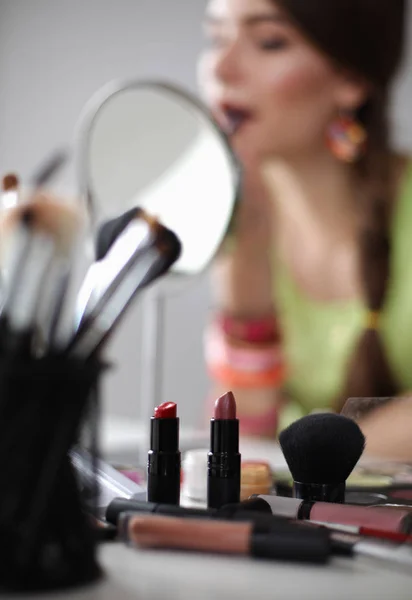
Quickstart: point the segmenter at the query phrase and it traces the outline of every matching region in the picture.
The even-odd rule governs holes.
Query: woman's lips
[[[227,135],[232,136],[239,131],[239,130],[245,123],[250,121],[253,117],[253,113],[249,109],[227,104],[222,104],[216,112],[216,120],[220,126]]]

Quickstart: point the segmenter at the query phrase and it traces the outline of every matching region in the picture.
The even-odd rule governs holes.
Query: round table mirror
[[[79,161],[81,192],[87,200],[92,223],[96,232],[102,223],[138,206],[145,209],[177,234],[183,246],[182,255],[173,268],[174,273],[192,275],[200,272],[210,263],[228,230],[235,207],[239,183],[239,169],[225,137],[201,104],[187,93],[176,87],[156,82],[132,82],[124,84],[112,83],[101,90],[91,99],[81,120],[81,131]]]

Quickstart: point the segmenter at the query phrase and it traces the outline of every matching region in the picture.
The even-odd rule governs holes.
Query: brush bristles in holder
[[[345,491],[346,487],[345,482],[336,484],[323,484],[309,483],[293,482],[293,496],[296,498],[316,502],[320,502],[345,503]]]
[[[96,557],[96,541],[91,521],[84,511],[78,484],[68,453],[77,442],[86,419],[89,415],[90,402],[101,371],[101,363],[80,361],[61,356],[50,356],[39,359],[21,357],[10,360],[10,356],[0,357],[0,470],[2,477],[0,500],[0,536],[4,553],[0,562],[0,589],[30,591],[61,589],[94,581],[101,573]]]

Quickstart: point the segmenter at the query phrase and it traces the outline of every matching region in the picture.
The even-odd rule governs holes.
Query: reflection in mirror
[[[179,273],[194,274],[203,270],[215,255],[227,231],[235,206],[239,180],[237,164],[224,136],[200,104],[181,90],[160,83],[138,82],[125,85],[112,84],[97,94],[88,108],[82,126],[80,162],[83,190],[87,195],[93,223],[96,230],[106,221],[116,217],[134,207],[141,207],[177,234],[182,243],[182,254],[172,270]]]

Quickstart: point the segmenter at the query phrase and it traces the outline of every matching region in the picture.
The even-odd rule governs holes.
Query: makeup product
[[[294,481],[293,489],[295,498],[299,498],[310,501],[318,501],[344,504],[346,481],[362,454],[365,446],[365,438],[358,425],[352,420],[341,415],[330,413],[319,413],[306,416],[296,421],[280,433],[279,440],[282,450]]]
[[[137,239],[136,246],[125,263],[119,255],[120,264],[112,270],[112,276],[105,286],[102,294],[99,293],[96,302],[93,301],[93,307],[81,321],[66,350],[69,355],[81,358],[89,358],[97,353],[112,334],[134,298],[143,289],[165,274],[178,259],[181,251],[180,241],[172,231],[164,227],[154,219],[146,215],[150,229],[154,236],[153,242],[141,247],[141,240]],[[108,259],[114,249],[114,244],[104,260]]]
[[[316,502],[292,498],[286,498],[278,496],[265,496],[261,495],[252,498],[240,504],[239,508],[246,510],[260,510],[263,506],[262,501],[268,505],[274,515],[281,516],[291,519],[296,519],[353,525],[392,532],[398,532],[408,534],[412,533],[412,514],[404,507],[394,510],[388,510],[382,507],[370,507],[324,502]]]
[[[120,216],[105,222],[99,228],[96,240],[96,259],[100,260],[104,258],[116,240],[130,224],[140,218],[143,212],[139,207],[135,207],[120,215]]]
[[[385,560],[388,566],[403,564],[412,564],[412,553],[410,544],[412,537],[407,535],[363,527],[322,522],[299,521],[293,524],[305,530],[309,528],[315,530],[327,528],[330,532],[331,549],[334,554],[352,557],[360,555]],[[123,517],[127,523],[135,516],[143,517],[152,514],[178,517],[182,524],[181,529],[184,529],[183,522],[194,519],[244,522],[253,523],[255,527],[265,528],[269,527],[273,530],[278,530],[283,525],[294,525],[283,517],[271,516],[267,513],[241,510],[241,505],[229,505],[219,509],[210,509],[206,510],[185,508],[177,506],[158,505],[120,498],[114,500],[108,508],[106,514],[106,521],[116,526]],[[265,502],[267,511],[271,507]],[[406,544],[402,548],[399,544]]]
[[[241,504],[233,504],[224,506],[218,509],[212,508],[208,509],[187,507],[149,502],[134,498],[119,497],[112,500],[106,510],[106,520],[116,526],[119,516],[123,512],[134,512],[140,514],[161,514],[167,516],[175,516],[191,518],[195,517],[209,519],[246,520],[259,520],[268,517],[277,521],[284,518],[274,516],[268,503],[264,501],[256,502],[245,510]]]
[[[56,350],[58,343],[57,331],[61,328],[66,308],[72,313],[73,308],[68,301],[68,289],[70,284],[75,257],[81,250],[80,245],[81,235],[84,229],[84,224],[77,207],[59,203],[39,194],[33,204],[36,208],[40,219],[53,225],[57,233],[55,239],[55,247],[52,259],[41,287],[36,314],[36,330],[38,334],[36,341],[38,355],[43,354],[49,350]]]
[[[210,451],[208,455],[207,494],[207,507],[212,508],[219,508],[225,504],[240,502],[241,456],[239,452],[239,422],[236,416],[236,402],[232,392],[227,392],[215,402],[214,416],[211,420],[210,439]]]
[[[35,170],[30,179],[30,186],[33,191],[32,196],[41,188],[50,182],[53,178],[67,162],[69,155],[69,151],[65,149],[61,148],[60,149],[54,150]]]
[[[386,567],[391,569],[398,566],[410,568],[412,564],[412,549],[407,544],[401,545],[388,541],[366,539],[347,532],[328,531],[326,527],[293,524],[286,521],[270,522],[264,519],[256,522],[235,523],[228,521],[206,522],[202,519],[183,519],[175,517],[140,515],[125,512],[120,515],[118,530],[118,539],[139,547],[146,548],[175,549],[226,554],[248,555],[260,558],[317,563],[325,563],[333,555],[356,558],[358,556],[381,560]]]
[[[410,476],[404,464],[396,475],[385,470],[386,466],[382,463],[382,472],[378,464],[377,469],[358,464],[347,480],[346,484],[345,503],[351,504],[372,505],[384,500],[399,499],[403,502],[408,502],[412,503],[412,485],[408,483]],[[274,485],[277,495],[287,497],[293,497],[293,478],[288,470],[280,469],[276,469],[274,473]]]
[[[16,206],[19,202],[19,187],[20,185],[18,177],[15,174],[11,173],[3,177],[2,186],[3,194],[2,192],[0,210],[7,210]]]
[[[80,221],[77,211],[72,208],[49,200],[39,195],[32,202],[20,205],[9,211],[3,222],[3,264],[6,286],[2,317],[3,333],[8,332],[3,338],[13,352],[22,352],[26,354],[33,351],[38,355],[40,336],[44,346],[49,340],[53,327],[58,319],[62,305],[65,288],[63,284],[67,277],[73,249],[75,244]]]
[[[407,534],[376,529],[356,526],[322,522],[310,522],[312,524],[326,527],[332,531],[350,534],[361,537],[381,539],[401,544],[405,543],[412,544],[412,536]]]
[[[54,152],[50,158],[37,170],[31,180],[31,190],[29,198],[24,204],[10,209],[2,223],[1,250],[1,257],[5,286],[4,302],[1,313],[1,332],[4,339],[9,331],[13,329],[13,335],[9,337],[8,346],[13,345],[15,351],[19,348],[26,353],[30,351],[35,332],[36,319],[41,303],[40,295],[50,267],[62,247],[73,245],[73,232],[76,228],[73,222],[74,209],[68,216],[68,208],[52,202],[45,204],[39,191],[56,173],[67,159],[66,153]],[[16,176],[11,176],[11,180],[5,183],[13,185],[18,184]]]
[[[180,500],[180,479],[181,457],[179,449],[179,419],[177,415],[177,407],[175,403],[167,402],[155,408],[154,415],[151,419],[150,442],[150,450],[148,454],[147,489],[147,498],[149,502],[178,505]]]
[[[150,514],[157,514],[167,516],[174,516],[183,518],[221,519],[231,521],[240,521],[265,522],[265,519],[274,519],[274,523],[284,519],[290,521],[295,521],[284,516],[273,515],[269,504],[262,499],[256,498],[252,501],[234,505],[227,505],[219,509],[211,509],[189,508],[178,506],[157,504],[141,501],[131,498],[122,497],[113,499],[107,507],[105,518],[107,522],[116,525],[121,514],[125,512],[141,515]],[[412,543],[412,535],[392,530],[386,530],[378,528],[378,519],[374,519],[377,524],[373,527],[328,522],[324,521],[298,521],[297,524],[311,526],[322,526],[340,533],[347,533],[361,537],[368,537],[391,541],[397,543]]]
[[[113,240],[105,255],[92,264],[89,268],[79,291],[76,312],[76,327],[79,328],[83,322],[111,292],[110,287],[113,281],[120,271],[125,268],[125,264],[134,264],[142,253],[154,243],[154,234],[149,220],[136,217],[124,228],[119,236]]]
[[[272,472],[268,463],[261,461],[242,461],[241,466],[241,500],[245,500],[251,496],[261,494],[266,495],[270,494],[273,486]]]
[[[160,516],[136,516],[136,514],[122,513],[119,523],[119,537],[124,541],[143,548],[164,548],[224,554],[245,555],[267,559],[284,560],[322,564],[326,563],[331,556],[332,548],[329,533],[324,529],[303,528],[287,522],[271,523],[239,523],[220,521],[206,522],[202,520]]]

